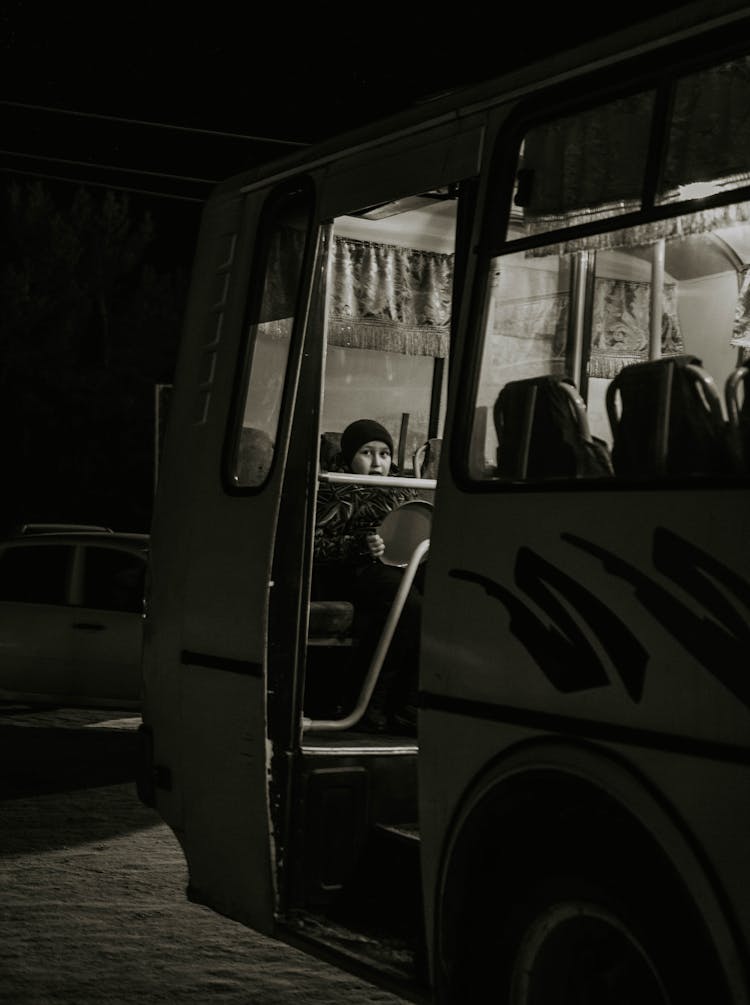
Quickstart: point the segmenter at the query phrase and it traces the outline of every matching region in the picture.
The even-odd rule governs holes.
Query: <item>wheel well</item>
[[[471,810],[453,847],[437,916],[440,982],[449,988],[457,982],[464,987],[467,968],[475,970],[481,958],[498,954],[498,933],[505,917],[552,877],[567,877],[623,894],[624,899],[645,909],[650,904],[661,904],[670,916],[680,919],[681,931],[705,961],[717,989],[722,982],[721,971],[710,936],[695,904],[657,840],[627,808],[588,781],[563,772],[540,768],[512,775],[487,792]],[[454,1001],[449,992],[442,1000]]]

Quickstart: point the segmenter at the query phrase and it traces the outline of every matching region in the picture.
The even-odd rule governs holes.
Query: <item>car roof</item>
[[[56,532],[80,532],[113,533],[111,528],[99,525],[81,524],[62,522],[30,522],[20,526],[13,536]]]
[[[11,544],[15,546],[23,544],[94,544],[108,547],[129,546],[135,550],[144,550],[148,548],[150,538],[149,534],[133,532],[80,530],[35,531],[31,533],[16,533],[2,542],[3,546]]]

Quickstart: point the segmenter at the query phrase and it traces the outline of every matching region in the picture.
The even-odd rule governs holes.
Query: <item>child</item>
[[[319,488],[314,547],[316,597],[323,599],[349,599],[354,605],[354,631],[359,640],[363,659],[369,664],[401,579],[402,569],[383,564],[380,559],[386,548],[376,529],[389,511],[418,496],[415,490],[400,487],[382,488],[363,485],[326,483]],[[391,728],[412,733],[416,730],[416,693],[422,567],[410,590],[363,722],[365,728],[379,732]],[[341,450],[331,469],[353,474],[385,477],[398,473],[393,461],[393,442],[390,434],[382,425],[371,419],[359,419],[347,426],[341,437]]]

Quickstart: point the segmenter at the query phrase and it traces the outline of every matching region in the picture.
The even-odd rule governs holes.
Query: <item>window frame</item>
[[[306,200],[307,223],[289,347],[279,402],[276,437],[284,426],[283,418],[288,409],[289,397],[293,392],[289,375],[294,372],[292,361],[301,337],[306,318],[303,309],[312,255],[316,244],[316,189],[312,178],[305,174],[281,183],[269,192],[263,204],[255,230],[254,243],[246,286],[248,294],[242,321],[242,328],[221,460],[221,480],[225,493],[235,496],[255,495],[265,490],[277,465],[278,444],[275,440],[271,461],[262,481],[256,485],[240,484],[234,474],[238,460],[247,394],[252,377],[257,335],[258,318],[262,308],[271,241],[284,206],[296,197]]]
[[[486,314],[490,297],[493,259],[524,251],[665,220],[716,207],[750,200],[750,184],[714,195],[666,203],[656,203],[670,124],[671,96],[679,78],[750,54],[750,42],[737,40],[737,25],[675,44],[669,50],[643,54],[628,61],[626,74],[621,63],[592,71],[573,80],[545,88],[517,104],[505,118],[495,135],[487,173],[486,198],[476,250],[476,262],[467,321],[468,349],[463,356],[459,385],[467,390],[457,410],[451,453],[453,474],[461,490],[472,492],[618,491],[628,489],[712,488],[719,484],[745,488],[749,478],[741,475],[639,480],[614,476],[608,479],[578,478],[517,482],[480,478],[470,472],[474,431],[474,407],[478,393],[485,338]],[[651,90],[655,92],[653,113],[640,210],[577,225],[513,239],[507,238],[521,145],[526,134],[538,125],[599,107],[615,100]]]

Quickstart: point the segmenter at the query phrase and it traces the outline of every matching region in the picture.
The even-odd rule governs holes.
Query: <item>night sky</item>
[[[426,5],[387,3],[340,5],[321,3],[312,5],[211,3],[193,5],[139,2],[117,5],[4,3],[0,15],[0,96],[3,126],[0,160],[2,170],[54,174],[185,196],[205,197],[209,183],[288,150],[287,143],[307,143],[407,107],[419,98],[488,78],[650,16],[684,6],[667,0],[603,5],[596,13],[566,4]]]

